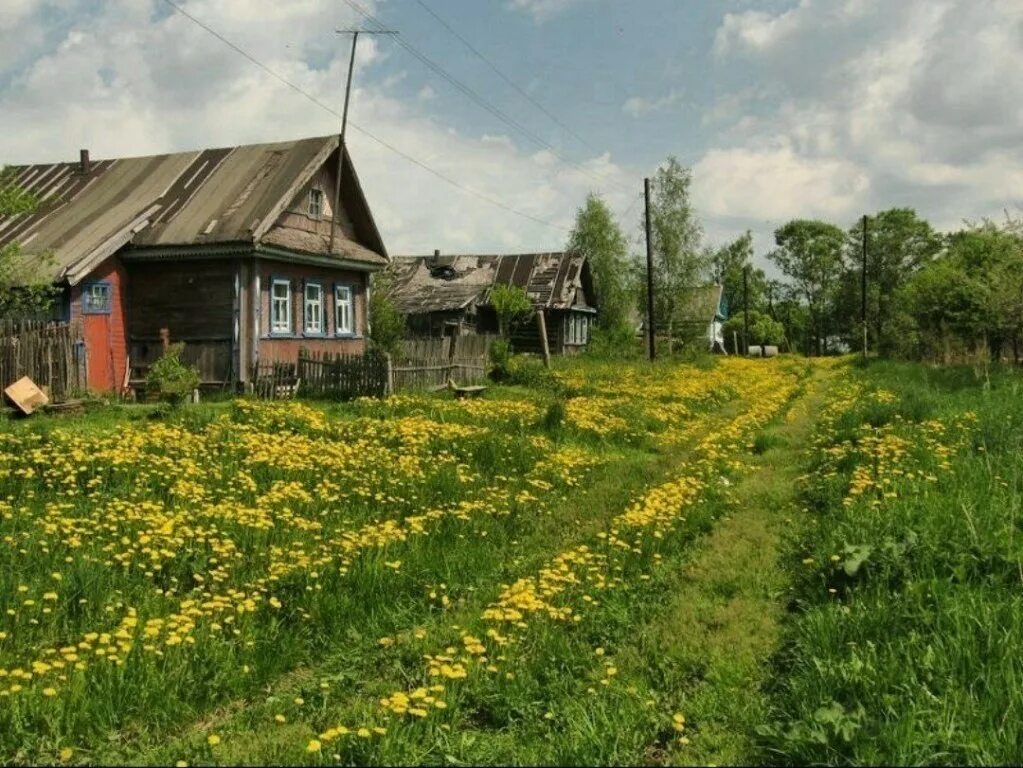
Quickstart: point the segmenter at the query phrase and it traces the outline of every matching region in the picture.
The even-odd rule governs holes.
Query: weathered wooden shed
[[[536,312],[544,314],[549,350],[555,354],[570,354],[585,348],[597,310],[590,267],[584,254],[570,252],[548,252],[502,255],[397,256],[388,267],[392,280],[391,293],[396,309],[406,316],[410,336],[429,337],[497,332],[498,326],[496,314],[489,302],[490,291],[497,285],[517,286],[524,290]],[[517,351],[542,352],[539,324],[534,317],[511,328],[512,341]]]
[[[138,380],[162,352],[161,331],[166,329],[171,341],[185,341],[184,358],[198,367],[205,385],[238,385],[247,381],[259,360],[295,360],[300,347],[333,352],[359,352],[366,345],[368,274],[387,265],[387,254],[350,158],[345,152],[340,199],[335,216],[333,201],[339,146],[337,136],[92,162],[84,150],[80,161],[15,167],[15,182],[41,199],[34,213],[0,217],[0,245],[19,242],[26,273],[37,269],[62,289],[55,315],[83,323],[87,381],[94,390],[120,390],[127,380]]]

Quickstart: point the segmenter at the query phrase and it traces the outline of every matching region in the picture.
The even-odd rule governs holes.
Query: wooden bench
[[[472,386],[455,386],[452,389],[456,398],[471,397],[479,397],[488,388],[484,385],[476,385]]]

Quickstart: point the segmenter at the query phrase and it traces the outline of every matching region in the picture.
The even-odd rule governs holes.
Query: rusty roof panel
[[[392,297],[399,311],[405,314],[421,314],[438,311],[448,311],[487,304],[490,290],[496,285],[514,285],[523,289],[536,308],[566,309],[574,305],[577,291],[585,290],[581,279],[586,261],[584,256],[570,252],[525,254],[433,257],[429,256],[395,257],[389,269],[393,280]],[[588,305],[594,306],[591,296]]]

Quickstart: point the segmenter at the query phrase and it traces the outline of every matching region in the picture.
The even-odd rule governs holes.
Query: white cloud
[[[673,89],[663,96],[653,99],[649,99],[642,97],[630,97],[623,104],[622,111],[636,118],[664,110],[681,103],[683,99],[683,92]]]
[[[66,0],[74,23],[44,52],[19,65],[0,86],[0,112],[3,116],[0,162],[38,162],[75,159],[80,146],[89,148],[95,158],[136,155],[328,134],[337,131],[339,119],[279,82],[193,24],[158,1],[110,0],[97,14],[90,0]],[[362,126],[456,182],[531,216],[569,227],[576,208],[591,188],[603,186],[592,178],[524,150],[507,137],[493,140],[463,132],[429,115],[430,99],[401,99],[389,94],[389,84],[374,78],[371,63],[381,55],[371,39],[360,43],[348,141],[379,225],[391,253],[455,250],[545,249],[562,247],[568,232],[527,220],[455,188],[366,137],[354,126]],[[184,8],[326,104],[339,110],[348,52],[330,30],[355,19],[345,19],[333,0],[276,3],[271,0],[237,0],[230,4],[206,0],[188,0]],[[632,177],[604,156],[583,162],[588,172],[609,177],[608,187]],[[13,35],[41,23],[39,8],[13,25]],[[611,194],[610,203],[623,210],[622,195]]]
[[[869,177],[853,163],[833,158],[810,158],[800,155],[790,145],[781,147],[712,149],[695,165],[696,197],[701,209],[712,215],[767,220],[783,220],[795,217],[818,217],[827,218],[847,216],[870,186]]]
[[[560,14],[574,6],[580,4],[583,0],[509,0],[507,7],[513,10],[527,13],[531,15],[536,23],[542,23]]]
[[[1009,0],[847,0],[843,3],[805,0],[776,14],[758,10],[726,14],[715,36],[717,65],[748,73],[743,89],[721,95],[704,121],[715,126],[720,134],[695,169],[695,189],[709,212],[777,219],[813,215],[848,224],[860,213],[894,205],[911,205],[941,227],[955,227],[965,218],[998,213],[1004,207],[1015,209],[1023,198],[1023,160],[1015,150],[1023,140],[1023,81],[1017,76],[1023,65],[1023,4]]]

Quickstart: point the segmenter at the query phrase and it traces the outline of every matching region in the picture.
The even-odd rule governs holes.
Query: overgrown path
[[[753,738],[766,713],[766,702],[760,691],[769,657],[776,647],[788,584],[779,562],[779,549],[788,528],[797,520],[796,483],[803,461],[803,451],[815,424],[815,415],[830,382],[831,373],[818,368],[802,396],[781,422],[762,433],[734,490],[734,507],[694,549],[692,559],[681,573],[677,592],[661,614],[636,634],[640,639],[634,661],[649,659],[652,653],[661,653],[663,666],[684,676],[679,702],[687,720],[688,745],[675,740],[670,747],[647,757],[669,764],[750,764],[758,761]]]

